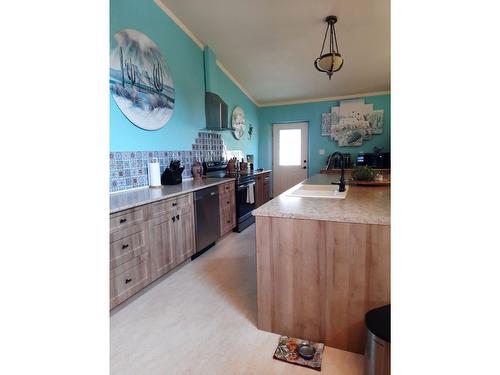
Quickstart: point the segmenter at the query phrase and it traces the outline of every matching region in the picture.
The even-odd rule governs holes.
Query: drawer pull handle
[[[231,223],[230,219],[229,221],[228,219],[227,223]]]
[[[127,284],[133,280],[130,278],[127,279],[125,279],[125,284]]]
[[[126,218],[122,218],[121,220],[120,218],[120,224],[124,223],[128,220]]]
[[[231,187],[228,186],[226,186],[225,189],[227,190]]]
[[[176,219],[179,220],[179,215],[176,215]]]
[[[230,201],[227,201],[227,204],[230,204]]]
[[[126,245],[122,245],[122,249],[125,249],[129,247],[129,244],[124,244]]]
[[[176,216],[172,217],[172,222],[175,222],[175,217]]]
[[[177,203],[175,202],[171,204],[173,205],[171,206],[177,206]]]

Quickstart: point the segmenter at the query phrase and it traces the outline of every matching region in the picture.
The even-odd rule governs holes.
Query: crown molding
[[[202,51],[206,45],[199,39],[196,36],[161,0],[153,0],[160,9],[180,27],[199,47]],[[225,67],[217,58],[216,62],[219,67],[238,88],[257,106],[259,106],[259,104],[256,100],[239,82]]]
[[[298,104],[346,99],[362,97],[385,95],[390,94],[390,91],[386,91],[363,93],[350,95],[326,97],[314,98],[308,98],[292,100],[261,102],[257,101],[231,73],[227,69],[217,58],[216,61],[217,65],[240,90],[258,107],[265,107]],[[154,3],[175,23],[187,34],[200,49],[204,49],[205,45],[161,0],[153,0]]]
[[[313,98],[307,98],[294,100],[276,101],[272,101],[261,103],[257,106],[261,107],[280,106],[285,105],[300,104],[318,102],[329,101],[333,101],[345,99],[351,99],[355,98],[364,97],[377,96],[390,94],[390,91],[378,91],[380,92],[375,92],[361,93],[348,95],[327,97]]]
[[[227,69],[217,58],[216,62],[219,67],[233,82],[255,105],[259,107],[260,105],[254,97],[241,85],[238,81]]]
[[[199,46],[199,48],[203,50],[204,46],[205,46],[203,42],[199,39],[196,36],[174,13],[160,0],[153,0],[155,4],[166,13],[168,17],[172,19],[195,43]]]

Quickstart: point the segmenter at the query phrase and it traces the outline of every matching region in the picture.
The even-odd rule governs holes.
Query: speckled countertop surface
[[[131,190],[117,193],[110,194],[110,213],[113,213],[161,200],[196,191],[212,186],[218,185],[222,183],[236,180],[233,178],[203,178],[203,180],[184,180],[181,184],[164,186],[160,188],[150,188],[146,187],[142,189]]]
[[[382,187],[372,186],[358,186],[350,185],[345,199],[315,198],[309,198],[291,196],[287,196],[288,193],[298,188],[300,184],[295,186],[253,211],[253,216],[265,216],[329,221],[366,224],[390,225],[390,187],[386,186]],[[338,182],[338,176],[324,175],[317,174],[311,177],[303,183],[308,184],[329,184],[332,182]]]

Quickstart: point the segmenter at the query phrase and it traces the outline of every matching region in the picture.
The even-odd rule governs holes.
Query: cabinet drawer
[[[219,205],[221,210],[225,208],[229,208],[234,206],[235,204],[235,194],[234,190],[228,190],[230,191],[225,191],[221,194],[219,196]]]
[[[229,181],[231,182],[224,183],[219,185],[219,194],[221,194],[224,192],[234,191],[233,192],[234,194],[235,186],[235,182],[233,181]]]
[[[181,209],[188,208],[192,207],[192,193],[188,193],[177,197],[171,198],[150,204],[149,207],[149,213],[151,218],[159,217],[172,212]]]
[[[116,232],[111,236],[114,241],[110,242],[110,268],[112,269],[122,264],[127,262],[143,253],[147,250],[146,241],[146,235],[145,224],[131,228]],[[130,229],[135,229],[134,232]]]
[[[110,277],[110,308],[114,307],[142,289],[151,282],[149,259],[149,254],[146,253],[127,262],[111,270]]]
[[[140,207],[129,210],[123,211],[110,215],[110,232],[112,232],[130,227],[131,226],[139,224],[145,221],[146,218],[145,209],[144,207]]]
[[[221,235],[222,235],[232,230],[235,226],[236,222],[235,211],[234,207],[229,207],[221,210],[220,215],[220,221]]]

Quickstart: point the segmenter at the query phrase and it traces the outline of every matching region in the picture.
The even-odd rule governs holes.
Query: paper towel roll
[[[149,186],[152,187],[161,187],[160,165],[157,158],[153,158],[149,164],[148,165],[148,172]]]

